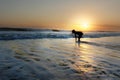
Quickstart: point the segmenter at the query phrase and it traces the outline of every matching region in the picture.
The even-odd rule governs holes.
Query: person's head
[[[72,33],[75,33],[77,31],[73,30],[72,29]]]

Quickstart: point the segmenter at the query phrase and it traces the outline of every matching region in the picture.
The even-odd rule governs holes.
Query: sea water
[[[0,40],[7,40],[22,39],[35,39],[39,38],[37,39],[46,38],[52,38],[56,39],[57,38],[62,38],[60,39],[65,38],[73,38],[73,36],[71,32],[72,31],[58,31],[46,30],[48,31],[44,30],[42,31],[1,31],[0,34]],[[120,36],[120,32],[84,32],[84,33],[83,37],[86,38],[94,38],[107,37],[116,36]]]
[[[84,32],[84,35],[80,43],[76,43],[70,31],[58,31],[60,32],[52,31],[1,31],[0,34],[0,73],[0,79],[3,80],[40,80],[71,80],[69,79],[76,80],[120,80],[120,32]]]

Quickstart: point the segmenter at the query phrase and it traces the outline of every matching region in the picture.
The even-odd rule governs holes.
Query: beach
[[[120,41],[120,36],[115,36],[110,37],[92,38],[82,38],[80,43],[76,43],[74,39],[75,38],[56,39],[52,38],[34,39],[28,39],[8,40],[1,40],[0,43],[0,80],[120,80]]]
[[[0,80],[120,80],[120,0],[0,0]]]

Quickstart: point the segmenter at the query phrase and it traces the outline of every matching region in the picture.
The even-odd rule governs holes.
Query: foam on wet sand
[[[82,39],[81,43],[75,43],[74,39],[71,38],[67,39],[40,39],[16,40],[0,41],[0,80],[119,80],[120,78],[120,63],[119,65],[120,59],[120,49],[119,51],[120,45],[111,45],[104,44],[107,42],[104,42],[106,38],[96,38],[92,39],[86,38],[88,39]]]

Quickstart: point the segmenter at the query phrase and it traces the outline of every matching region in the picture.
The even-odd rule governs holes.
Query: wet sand
[[[110,40],[112,38],[93,38],[95,39],[83,38],[81,42],[82,43],[75,43],[74,39],[70,38],[72,39],[38,39],[22,40],[18,40],[0,41],[0,80],[120,80],[120,49],[120,45],[109,45],[109,42],[112,43],[109,40],[107,44],[105,43],[106,39]],[[117,39],[119,38],[120,39],[118,36]],[[118,42],[119,44],[119,39]]]

